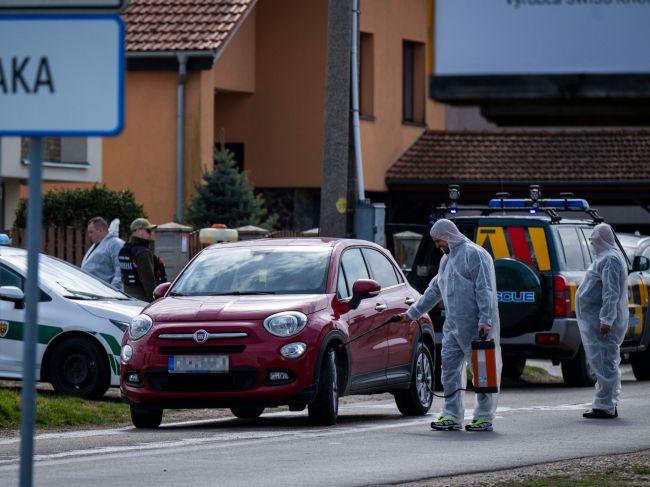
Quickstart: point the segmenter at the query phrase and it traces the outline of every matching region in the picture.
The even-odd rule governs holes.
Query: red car
[[[406,415],[425,415],[432,404],[434,331],[427,315],[418,322],[385,322],[405,309],[420,296],[407,281],[388,251],[368,241],[345,239],[266,239],[216,244],[202,250],[173,282],[159,285],[154,292],[158,298],[133,319],[122,341],[121,364],[121,393],[130,406],[133,425],[140,428],[155,428],[161,424],[163,408],[227,407],[239,418],[257,418],[266,407],[286,405],[296,412],[308,407],[309,417],[314,424],[333,424],[337,421],[339,396],[393,392],[399,410]]]

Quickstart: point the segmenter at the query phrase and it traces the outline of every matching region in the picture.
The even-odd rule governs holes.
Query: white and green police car
[[[119,359],[121,338],[132,318],[138,314],[147,303],[129,297],[67,262],[41,254],[39,266],[39,288],[38,323],[36,361],[36,380],[50,382],[57,392],[88,398],[100,398],[111,385],[119,386]],[[27,250],[0,245],[0,378],[21,379],[23,375],[23,330],[25,319],[25,278],[27,271]]]

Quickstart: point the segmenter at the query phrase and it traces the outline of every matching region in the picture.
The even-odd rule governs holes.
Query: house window
[[[425,114],[425,77],[424,73],[425,65],[425,47],[423,43],[408,41],[403,41],[403,122],[424,124]]]
[[[73,165],[88,166],[88,139],[85,137],[43,137],[43,162],[45,166],[66,165]],[[29,138],[23,137],[21,140],[21,159],[26,162],[29,158]]]
[[[374,38],[373,34],[361,32],[360,36],[359,61],[359,110],[362,117],[372,118],[374,115]]]

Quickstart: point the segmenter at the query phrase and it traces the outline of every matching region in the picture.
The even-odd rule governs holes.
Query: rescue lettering
[[[535,293],[522,291],[523,292],[509,291],[502,291],[497,293],[497,301],[507,303],[535,303]]]
[[[47,91],[51,94],[55,93],[55,88],[50,63],[47,57],[42,57],[37,61],[28,56],[23,58],[13,57],[9,60],[0,58],[0,94],[38,94],[41,90]]]

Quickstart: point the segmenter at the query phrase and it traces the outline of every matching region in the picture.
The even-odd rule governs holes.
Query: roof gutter
[[[197,58],[207,58],[211,57],[215,60],[217,56],[215,52],[210,50],[206,51],[199,50],[199,51],[126,51],[126,57],[135,59],[158,58],[176,58],[180,55],[184,55],[188,57]]]
[[[631,185],[646,184],[650,184],[650,179],[623,180],[615,179],[591,180],[575,179],[577,180],[546,180],[542,179],[512,180],[495,179],[491,180],[467,180],[450,178],[437,180],[429,179],[388,178],[385,181],[387,185],[408,185],[417,186],[440,185],[447,185],[451,183],[465,185],[491,185],[495,184],[506,185],[529,185],[533,182],[545,185],[564,185],[568,184],[593,185],[622,185],[626,186]]]
[[[188,57],[186,54],[178,54],[178,62],[179,68],[178,72],[177,99],[177,130],[176,159],[176,201],[175,222],[182,222],[184,215],[184,187],[185,183],[184,164],[184,148],[185,144],[184,139],[184,128],[185,120],[184,116],[185,102],[185,93],[186,73]]]

